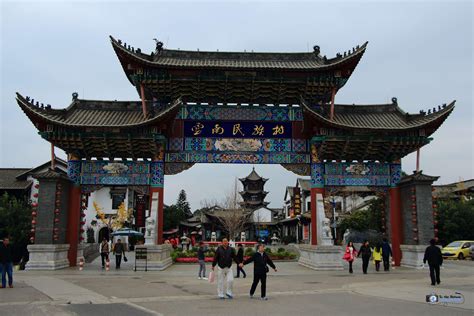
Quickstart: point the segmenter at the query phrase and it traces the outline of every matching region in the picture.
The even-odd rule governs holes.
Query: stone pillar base
[[[69,244],[34,244],[32,245],[28,245],[29,256],[29,260],[26,265],[26,270],[56,270],[65,268],[70,267],[68,257]]]
[[[81,260],[84,262],[85,262],[84,251],[85,245],[83,243],[79,243],[77,247],[77,256],[76,265],[80,265],[79,264]]]
[[[298,262],[299,264],[315,270],[344,270],[342,257],[343,253],[342,251],[342,247],[338,246],[327,246],[319,245],[315,246],[311,245],[299,245],[300,256]]]
[[[423,245],[405,245],[401,244],[400,247],[402,253],[401,266],[409,267],[412,268],[421,269],[423,266],[423,259],[426,247],[428,246]]]
[[[152,271],[160,271],[165,269],[172,265],[171,253],[172,249],[171,245],[164,244],[160,245],[152,245],[136,246],[135,250],[142,248],[147,248],[147,270]],[[145,264],[145,260],[137,260],[137,270],[144,270]]]

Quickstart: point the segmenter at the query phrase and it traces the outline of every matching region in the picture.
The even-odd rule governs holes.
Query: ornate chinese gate
[[[147,186],[150,193],[150,210],[155,214],[157,226],[156,243],[162,244],[164,175],[178,173],[189,168],[196,163],[226,163],[279,164],[296,174],[311,177],[311,244],[317,245],[317,200],[322,198],[327,190],[343,186],[366,186],[389,191],[389,226],[396,262],[400,262],[400,245],[403,241],[399,183],[401,176],[400,158],[431,142],[429,136],[441,125],[454,108],[454,103],[416,114],[405,113],[399,107],[395,97],[390,104],[370,105],[334,105],[335,94],[346,83],[366,49],[366,44],[329,59],[321,54],[317,45],[312,53],[239,53],[195,52],[164,49],[162,43],[158,42],[155,51],[148,55],[111,37],[112,45],[128,78],[138,91],[141,101],[137,102],[80,100],[74,93],[72,103],[67,109],[56,110],[17,94],[18,104],[38,129],[41,136],[68,153],[68,175],[73,184],[70,191],[70,205],[67,237],[56,242],[78,245],[80,233],[80,195],[102,185]],[[68,256],[71,264],[76,262],[76,251],[72,245]]]

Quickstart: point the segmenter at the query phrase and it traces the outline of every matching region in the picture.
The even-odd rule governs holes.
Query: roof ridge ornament
[[[156,46],[155,52],[158,54],[160,54],[163,50],[163,42],[162,42],[155,38],[153,38],[154,42],[155,40]]]
[[[392,100],[392,104],[397,105],[398,105],[398,102],[396,97],[392,97],[391,102]]]

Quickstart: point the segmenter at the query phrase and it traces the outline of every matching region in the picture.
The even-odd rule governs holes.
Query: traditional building
[[[400,246],[404,241],[402,229],[401,192],[397,185],[401,177],[401,158],[429,143],[432,135],[454,109],[454,102],[414,114],[404,113],[395,97],[390,104],[364,105],[339,105],[335,103],[336,93],[346,84],[366,50],[367,43],[330,58],[321,54],[320,47],[315,45],[312,52],[302,53],[206,52],[165,49],[159,40],[153,52],[149,54],[111,37],[111,43],[128,80],[137,90],[140,102],[81,100],[75,92],[72,103],[68,107],[57,109],[17,93],[17,103],[39,131],[40,136],[68,153],[68,183],[50,173],[44,180],[47,190],[56,188],[58,194],[67,194],[69,207],[62,206],[56,210],[65,217],[56,218],[55,226],[66,226],[67,234],[50,233],[55,238],[42,238],[42,243],[53,243],[50,248],[62,252],[67,248],[70,264],[75,264],[80,237],[84,196],[104,185],[146,187],[149,193],[149,243],[154,240],[157,258],[163,254],[163,216],[164,174],[177,174],[197,163],[232,163],[279,164],[300,176],[311,176],[311,246],[317,245],[323,231],[319,220],[313,220],[324,213],[324,197],[335,188],[347,186],[368,186],[384,192],[387,200],[389,236],[393,244],[396,264],[401,260]],[[40,201],[38,210],[40,214],[56,211]],[[171,261],[164,259],[154,266],[161,269]],[[55,225],[40,221],[41,231]],[[54,220],[54,214],[48,214],[45,221]],[[341,262],[335,249],[331,255]],[[317,252],[317,246],[303,251]],[[311,266],[317,263],[301,262]],[[261,190],[259,199],[263,202]]]
[[[257,174],[254,167],[250,174],[244,178],[239,179],[241,182],[243,187],[243,191],[239,192],[243,200],[240,204],[242,208],[249,209],[253,210],[261,207],[265,207],[270,203],[263,201],[268,193],[269,192],[264,191],[264,185],[268,179],[263,178]]]

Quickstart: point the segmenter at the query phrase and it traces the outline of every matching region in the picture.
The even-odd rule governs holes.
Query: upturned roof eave
[[[140,53],[147,58],[144,58],[136,53],[129,50],[120,45],[116,39],[110,36],[111,42],[114,49],[130,82],[133,83],[127,71],[126,62],[123,58],[120,53],[122,53],[131,58],[140,64],[152,67],[156,67],[178,69],[186,68],[197,69],[209,68],[227,70],[231,69],[240,70],[247,70],[252,69],[257,70],[261,69],[268,70],[308,71],[318,71],[331,69],[348,62],[355,61],[354,70],[366,50],[368,42],[365,42],[357,51],[345,57],[328,59],[329,63],[314,67],[305,68],[294,67],[296,68],[288,67],[254,67],[232,66],[193,65],[163,65],[155,61],[151,60],[151,56],[146,54]],[[291,53],[277,53],[280,54],[293,54]],[[188,51],[190,53],[196,53],[198,52]],[[229,53],[231,52],[222,52],[222,54]],[[271,55],[276,53],[267,53]],[[294,54],[300,54],[299,52]],[[205,53],[204,51],[200,53]]]
[[[435,130],[438,128],[451,113],[454,109],[455,99],[448,105],[439,111],[425,116],[422,121],[419,119],[415,119],[412,121],[421,121],[421,122],[406,126],[368,126],[350,125],[344,124],[331,120],[316,112],[312,109],[303,101],[301,102],[303,113],[307,113],[309,117],[319,122],[329,126],[343,129],[358,130],[388,131],[393,130],[406,130],[419,129],[429,125],[433,123],[439,123]],[[402,115],[406,115],[406,112],[400,109],[397,104],[395,110]],[[381,106],[389,106],[392,104],[387,104],[385,105],[378,105]],[[339,105],[335,105],[336,108]],[[368,106],[374,106],[373,104]],[[359,107],[364,107],[362,106],[356,106]],[[337,113],[334,114],[337,116]]]
[[[179,109],[182,103],[180,99],[175,100],[169,107],[154,117],[147,119],[137,123],[122,124],[108,125],[110,124],[99,125],[77,124],[69,124],[55,119],[42,112],[48,110],[39,110],[33,105],[25,99],[22,95],[17,92],[17,96],[16,99],[18,104],[23,111],[30,119],[35,124],[35,118],[51,124],[70,127],[84,128],[91,127],[117,128],[138,127],[152,124],[160,121],[164,118],[169,114],[174,113]],[[74,106],[71,105],[67,108],[61,110],[64,111],[64,115],[67,115],[67,112],[74,110]],[[60,111],[58,110],[52,110],[55,111]]]

